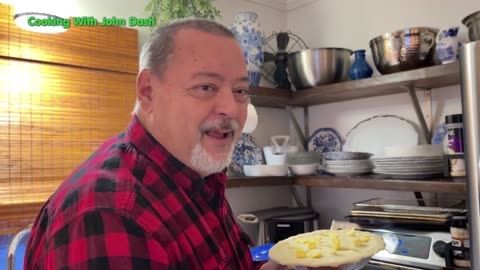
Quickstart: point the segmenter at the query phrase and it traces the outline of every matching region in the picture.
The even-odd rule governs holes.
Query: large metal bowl
[[[410,28],[382,35],[370,40],[370,46],[374,62],[376,67],[381,74],[387,74],[414,69],[429,66],[435,65],[434,55],[435,49],[435,38],[439,29],[423,27],[417,28]]]
[[[351,50],[342,48],[316,48],[314,49],[308,49],[293,53],[288,56],[288,70],[291,81],[297,90],[343,81],[348,79],[348,72],[351,64],[350,57],[353,52]]]
[[[462,20],[462,22],[468,29],[469,37],[470,41],[476,41],[480,40],[480,10],[476,12],[471,14],[466,17]]]

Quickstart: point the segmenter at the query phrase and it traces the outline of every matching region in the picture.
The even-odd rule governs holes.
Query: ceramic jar
[[[452,63],[458,61],[458,50],[461,45],[458,39],[458,33],[459,27],[454,27],[450,28],[441,29],[438,33],[436,37],[436,52],[438,57],[442,64]]]
[[[250,86],[258,86],[260,81],[261,73],[261,67],[263,63],[263,56],[264,36],[258,21],[258,15],[253,12],[240,12],[235,15],[233,24],[230,29],[240,44],[244,54],[246,62]]]
[[[373,69],[370,67],[365,58],[365,50],[357,50],[354,52],[355,58],[355,59],[349,71],[350,79],[355,80],[362,79],[371,77],[373,73]]]

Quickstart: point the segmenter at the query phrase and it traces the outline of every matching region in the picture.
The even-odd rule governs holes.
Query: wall
[[[468,15],[480,9],[480,2],[476,0],[465,0],[451,9],[451,1],[444,0],[410,1],[384,1],[380,0],[358,1],[334,0],[318,0],[318,1],[291,11],[287,15],[287,24],[289,29],[304,39],[310,48],[323,47],[345,47],[353,50],[360,49],[366,49],[368,62],[372,63],[370,50],[368,44],[369,40],[379,35],[409,27],[424,26],[439,28],[451,26],[462,26],[460,32],[462,40],[467,40],[466,28],[461,24],[461,20]],[[384,114],[394,114],[408,119],[419,124],[407,93],[388,96],[377,97],[310,107],[310,118],[309,123],[311,132],[321,127],[333,127],[345,138],[348,131],[358,122],[375,115]],[[321,227],[328,227],[333,219],[343,218],[347,214],[353,202],[376,197],[403,198],[413,198],[413,192],[401,192],[324,188],[312,188],[313,207],[321,213]],[[431,91],[432,115],[431,123],[434,131],[445,115],[457,113],[461,113],[460,87],[456,85]],[[428,98],[419,94],[420,102]],[[375,73],[374,77],[379,75],[372,64]]]

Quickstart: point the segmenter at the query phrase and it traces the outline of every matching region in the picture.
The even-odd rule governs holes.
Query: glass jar
[[[453,216],[450,220],[450,229],[452,241],[452,247],[460,248],[453,250],[453,265],[460,267],[470,267],[470,251],[469,232],[467,224],[467,216]]]
[[[447,131],[447,154],[451,155],[460,154],[464,154],[463,133],[463,119],[462,114],[456,114],[452,115],[446,115],[445,120]],[[464,159],[457,158],[453,158],[449,160],[450,176],[456,177],[459,176],[465,176],[465,163]]]

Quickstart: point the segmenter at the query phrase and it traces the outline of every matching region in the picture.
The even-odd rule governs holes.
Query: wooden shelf
[[[382,190],[405,191],[430,192],[437,193],[466,193],[466,187],[465,178],[445,178],[422,180],[404,180],[388,179],[382,178],[376,175],[368,175],[370,176],[352,177],[322,176],[303,176],[295,178],[295,184],[299,185],[317,187],[331,187],[344,188],[367,189]]]
[[[290,185],[294,184],[294,179],[290,177],[272,177],[229,177],[227,181],[227,188],[249,187],[268,186],[273,186]]]
[[[349,177],[327,176],[315,175],[313,176],[277,177],[229,177],[227,184],[228,188],[248,187],[269,186],[294,185],[317,187],[351,188],[360,189],[403,191],[411,191],[441,193],[466,193],[466,182],[465,178],[444,178],[419,180],[386,179],[378,175],[371,175],[355,177]]]
[[[298,106],[302,107],[357,99],[377,96],[388,95],[407,92],[407,87],[412,86],[421,89],[429,89],[455,85],[460,83],[460,72],[458,62],[449,64],[440,65],[391,74],[378,76],[361,80],[350,81],[320,86],[295,92],[285,89],[278,89],[259,87],[252,87],[252,94],[255,96],[251,99],[255,106],[272,107]]]
[[[227,188],[253,187],[268,186],[284,186],[295,185],[316,187],[365,189],[378,190],[409,191],[444,193],[467,193],[466,187],[465,178],[445,178],[425,180],[421,181],[417,180],[396,180],[380,178],[374,175],[358,177],[349,177],[321,176],[317,175],[315,176],[275,177],[229,177],[227,183]],[[16,232],[22,228],[33,222],[44,202],[37,202],[33,203],[21,203],[13,205],[0,205],[0,234],[11,234]]]
[[[264,107],[276,107],[283,108],[287,106],[293,105],[292,100],[293,96],[293,92],[287,89],[270,88],[262,87],[251,87],[250,91],[252,95],[252,102],[255,106]]]

